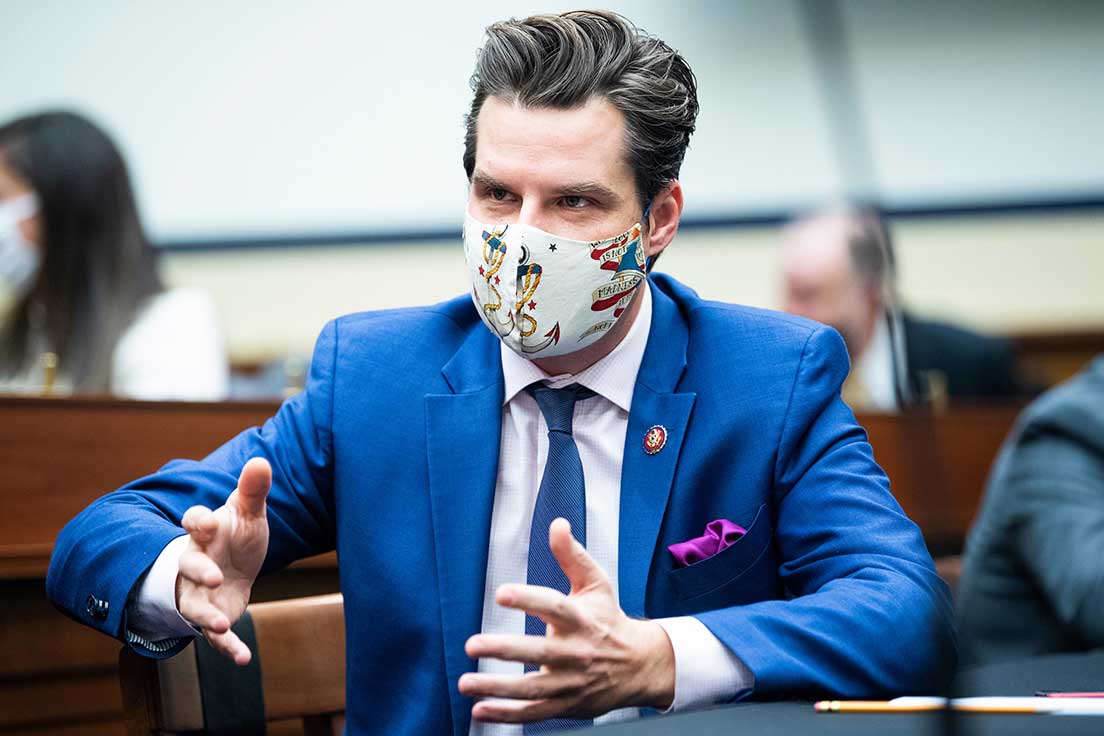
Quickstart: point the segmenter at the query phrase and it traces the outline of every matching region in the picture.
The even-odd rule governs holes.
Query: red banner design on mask
[[[638,226],[634,226],[631,231],[618,237],[611,243],[603,248],[592,247],[591,254],[592,259],[600,262],[600,268],[604,270],[616,271],[621,267],[624,257],[639,240],[640,231]]]
[[[643,274],[637,271],[624,271],[619,273],[608,283],[593,291],[591,311],[600,312],[618,306],[622,309],[626,306],[618,304],[624,297],[629,296],[632,291],[643,279]]]

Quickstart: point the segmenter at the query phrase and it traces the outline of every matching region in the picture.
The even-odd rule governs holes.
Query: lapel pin
[[[661,451],[666,444],[667,440],[667,430],[661,425],[653,425],[646,433],[644,438],[643,447],[644,451],[649,455],[653,455]]]

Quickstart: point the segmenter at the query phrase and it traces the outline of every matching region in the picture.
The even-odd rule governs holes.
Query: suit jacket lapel
[[[686,349],[689,335],[687,325],[675,302],[653,283],[651,287],[653,299],[652,320],[648,342],[638,375],[628,423],[621,481],[618,568],[619,595],[622,607],[629,616],[645,616],[645,596],[648,574],[695,397],[695,393],[673,393],[686,367]],[[645,452],[643,443],[646,433],[655,425],[665,428],[666,440],[662,448],[653,454]]]
[[[478,322],[469,337],[442,371],[454,394],[425,395],[429,486],[447,675],[454,736],[466,736],[470,727],[472,700],[459,695],[458,680],[462,673],[475,670],[476,662],[465,655],[464,643],[481,628],[489,537],[499,455],[503,385],[498,341]]]

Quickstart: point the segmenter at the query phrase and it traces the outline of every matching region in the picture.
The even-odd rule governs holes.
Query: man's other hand
[[[459,689],[465,696],[488,699],[476,703],[471,714],[476,720],[507,722],[537,721],[553,717],[592,718],[619,707],[650,706],[662,710],[669,707],[674,697],[675,666],[673,649],[665,632],[656,622],[630,619],[620,608],[606,574],[574,538],[567,520],[557,519],[550,525],[549,546],[571,584],[569,596],[544,586],[502,585],[496,592],[496,603],[537,616],[547,624],[546,636],[476,634],[467,641],[466,651],[469,656],[539,664],[540,670],[513,676],[466,672],[459,680]]]
[[[248,664],[252,652],[229,628],[243,613],[249,601],[252,586],[267,553],[269,530],[266,515],[266,499],[271,483],[271,466],[263,458],[253,458],[246,463],[239,478],[238,486],[223,506],[213,511],[203,506],[193,506],[183,515],[182,524],[190,538],[187,548],[180,557],[176,588],[176,601],[179,612],[190,623],[201,628],[207,640],[214,648],[240,665]]]

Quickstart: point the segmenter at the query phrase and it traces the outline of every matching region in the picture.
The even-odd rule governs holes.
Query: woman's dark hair
[[[157,254],[143,233],[128,172],[119,150],[105,132],[84,117],[68,112],[51,112],[19,118],[0,127],[0,162],[32,187],[38,198],[42,229],[42,266],[29,293],[12,309],[0,332],[0,374],[14,374],[24,370],[36,356],[29,355],[32,311],[44,309],[47,347],[58,355],[58,374],[69,377],[77,391],[105,393],[110,389],[112,358],[116,344],[133,320],[144,300],[164,289],[157,270]]]

